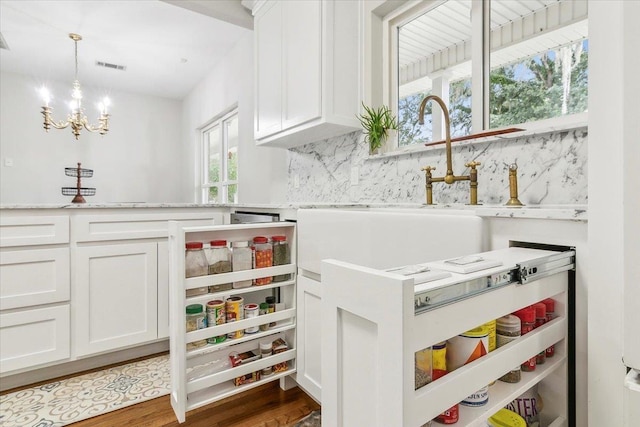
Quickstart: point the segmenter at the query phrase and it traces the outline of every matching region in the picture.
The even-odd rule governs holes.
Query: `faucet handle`
[[[471,162],[465,163],[465,167],[470,167],[471,169],[475,169],[477,165],[478,166],[482,164],[480,162],[472,161]]]
[[[421,168],[421,170],[426,172],[429,173],[432,171],[433,171],[437,168],[429,166],[428,166]]]

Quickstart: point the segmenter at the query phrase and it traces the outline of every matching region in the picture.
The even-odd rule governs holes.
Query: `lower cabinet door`
[[[322,329],[321,314],[322,292],[321,283],[298,274],[297,279],[297,364],[296,382],[317,401],[321,403],[321,333]]]
[[[25,368],[29,368],[39,365],[66,359],[70,357],[70,315],[69,304],[58,306],[24,310],[0,315],[0,372],[3,374]]]
[[[74,356],[83,356],[140,344],[157,338],[157,242],[80,247],[76,249],[74,271],[72,282],[73,292]]]

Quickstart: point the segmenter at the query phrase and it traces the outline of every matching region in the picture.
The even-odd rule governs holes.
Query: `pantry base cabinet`
[[[296,382],[312,397],[320,403],[322,396],[321,379],[321,363],[322,355],[321,350],[322,316],[321,312],[322,304],[322,284],[318,281],[298,274],[297,287],[297,298],[298,316],[297,320],[298,340],[298,349]]]
[[[323,320],[322,411],[323,423],[333,426],[344,425],[419,427],[494,381],[488,388],[488,402],[472,407],[460,405],[458,426],[486,426],[487,418],[537,384],[545,408],[540,412],[541,426],[576,426],[569,372],[574,367],[571,340],[573,310],[571,273],[575,266],[575,251],[556,251],[517,247],[477,254],[483,260],[501,260],[501,265],[474,272],[458,273],[445,270],[444,277],[439,269],[444,263],[426,263],[425,277],[433,273],[432,279],[388,271],[377,270],[335,260],[323,261]],[[416,353],[493,320],[545,299],[555,299],[555,319],[434,381],[416,389]],[[531,372],[522,372],[519,383],[507,383],[495,380],[554,344],[556,354]],[[448,341],[446,351],[456,354]]]
[[[185,422],[187,412],[274,380],[279,380],[281,388],[286,389],[289,385],[288,377],[296,372],[296,245],[295,224],[288,222],[212,226],[208,227],[185,227],[176,222],[171,222],[169,240],[170,328],[171,404],[179,422]],[[271,267],[185,278],[185,241],[207,242],[212,240],[249,241],[256,236],[269,236],[284,235],[290,246],[291,263]],[[277,296],[275,312],[232,322],[227,322],[187,332],[186,307],[197,303],[205,307],[209,301],[225,301],[231,296],[243,298],[243,304],[264,302],[265,296]],[[281,352],[234,366],[230,364],[230,353],[235,352],[239,354],[250,351],[260,355],[260,343],[271,343],[280,338],[288,345]],[[259,286],[255,285],[244,288],[214,291],[210,287],[223,284],[289,274],[291,279]],[[186,290],[209,287],[209,294],[186,297]],[[264,376],[255,374],[278,364],[283,369]],[[201,341],[226,335],[225,341],[205,343]],[[253,328],[268,324],[272,325],[265,329],[253,333]],[[246,332],[236,338],[227,336],[241,330]],[[242,384],[236,385],[236,380],[248,376]]]

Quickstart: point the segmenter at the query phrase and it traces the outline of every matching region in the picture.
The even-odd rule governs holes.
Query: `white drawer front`
[[[118,240],[153,238],[168,238],[168,220],[185,221],[194,226],[205,226],[214,225],[213,217],[215,214],[203,212],[195,214],[147,214],[123,215],[119,214],[107,215],[92,215],[72,217],[73,225],[74,240],[78,242]]]
[[[54,244],[69,243],[69,220],[67,216],[28,216],[12,217],[0,216],[0,247],[20,246]]]
[[[4,374],[8,372],[69,358],[70,354],[70,328],[69,305],[36,309],[0,315],[0,373]]]
[[[70,300],[70,256],[68,248],[11,251],[2,252],[0,259],[0,310],[45,304]]]

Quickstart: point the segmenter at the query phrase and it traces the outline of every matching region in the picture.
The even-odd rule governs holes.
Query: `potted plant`
[[[369,107],[363,104],[364,114],[357,116],[365,132],[365,139],[369,144],[370,154],[377,154],[379,150],[386,142],[390,135],[390,130],[398,130],[398,125],[395,117],[389,108],[384,105],[378,108]]]

